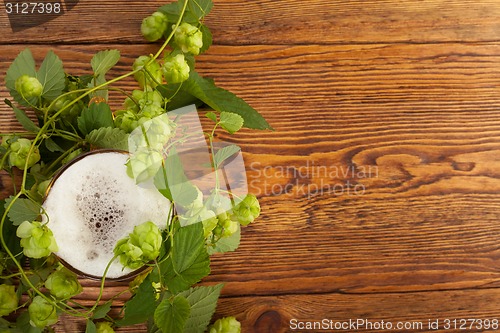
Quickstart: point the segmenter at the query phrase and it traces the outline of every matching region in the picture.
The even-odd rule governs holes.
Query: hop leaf
[[[244,121],[242,117],[239,115],[234,113],[226,112],[221,112],[220,117],[220,124],[222,128],[223,128],[231,134],[232,134],[240,130],[243,125]]]
[[[18,297],[16,293],[15,286],[11,285],[1,284],[0,287],[0,316],[5,316],[17,309],[18,303]]]

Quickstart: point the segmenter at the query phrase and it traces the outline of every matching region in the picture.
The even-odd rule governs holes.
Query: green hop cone
[[[241,326],[240,322],[233,317],[232,316],[230,317],[225,317],[217,320],[214,324],[209,327],[208,333],[240,333],[241,331]]]
[[[114,121],[115,127],[119,128],[126,132],[127,133],[131,133],[138,125],[138,117],[136,113],[134,111],[130,110],[121,110],[116,112]]]
[[[162,241],[161,231],[153,222],[149,221],[135,227],[132,233],[127,237],[119,241],[118,242],[114,249],[114,254],[118,256],[121,264],[126,267],[133,269],[139,268],[148,262],[155,259],[159,254]]]
[[[47,326],[55,324],[58,320],[58,316],[55,307],[50,303],[40,296],[35,296],[32,302],[28,307],[28,311],[30,318],[30,324],[35,327],[43,329]]]
[[[124,267],[128,267],[132,269],[137,269],[143,266],[145,263],[142,259],[142,255],[143,253],[140,247],[135,245],[130,242],[129,238],[125,238],[119,241],[115,247],[114,251],[115,255],[118,255],[120,262]]]
[[[0,317],[5,316],[16,310],[18,306],[18,297],[16,293],[15,287],[14,285],[0,284]]]
[[[58,247],[52,232],[46,225],[42,225],[41,223],[36,221],[32,222],[24,221],[17,227],[16,235],[21,238],[20,243],[23,249],[23,253],[28,257],[35,258],[40,258],[49,256],[53,252],[58,251]]]
[[[39,80],[35,77],[31,77],[28,75],[21,75],[15,82],[15,88],[18,93],[25,99],[36,97],[40,97],[43,91],[43,87]]]
[[[159,152],[163,151],[164,147],[175,134],[175,123],[170,120],[168,115],[164,114],[151,119],[143,116],[139,121],[141,127],[131,133],[129,137],[129,151],[134,152],[144,149],[151,149]],[[144,117],[145,121],[141,121]]]
[[[228,237],[238,231],[238,221],[234,221],[228,218],[221,223],[219,222],[222,226],[223,227],[223,231],[221,237]]]
[[[105,321],[104,322],[100,322],[96,323],[96,332],[99,333],[113,333],[115,332],[112,327],[110,322]]]
[[[159,40],[163,35],[167,28],[168,21],[166,15],[160,12],[156,12],[151,15],[143,19],[141,26],[141,32],[145,39],[152,42]]]
[[[162,166],[163,158],[159,151],[152,149],[144,148],[134,152],[130,157],[126,164],[126,171],[128,176],[135,179],[136,183],[140,183],[150,179],[155,176],[158,171]]]
[[[139,112],[139,108],[138,101],[143,98],[144,94],[144,90],[137,90],[137,89],[132,91],[132,93],[131,97],[127,97],[124,102],[123,107],[127,110],[131,110],[135,112]]]
[[[249,224],[254,221],[254,219],[258,217],[260,213],[260,205],[256,196],[252,194],[248,194],[233,210],[233,216],[241,225],[245,226]]]
[[[133,233],[130,234],[130,241],[134,244],[140,246],[143,253],[143,257],[145,261],[150,261],[155,259],[159,254],[162,241],[161,231],[153,222],[149,221],[135,227],[134,228]]]
[[[174,56],[170,55],[166,56],[162,69],[163,75],[168,83],[181,83],[189,78],[190,68],[183,54],[178,54]]]
[[[185,53],[190,53],[194,55],[198,55],[203,44],[203,36],[201,31],[196,27],[188,23],[183,22],[177,29],[174,34],[174,39],[177,46]]]
[[[135,72],[134,77],[139,84],[142,90],[147,87],[155,88],[158,83],[162,84],[162,74],[161,67],[157,61],[152,61],[148,66],[144,67],[151,59],[151,57],[143,55],[138,57],[133,64],[133,70],[138,70],[136,69],[144,68],[144,69],[151,74],[144,73],[146,72],[144,71]],[[154,78],[149,77],[150,75]]]
[[[66,268],[62,268],[50,274],[45,282],[45,285],[52,295],[59,299],[67,299],[78,294],[82,292],[82,287],[79,282],[76,275],[67,269]]]
[[[29,168],[35,164],[40,160],[40,154],[38,148],[34,147],[32,154],[28,156],[32,143],[29,139],[21,138],[11,144],[10,147],[9,164],[12,166],[18,167],[19,169],[24,170],[27,161],[27,168]]]
[[[157,91],[148,91],[143,93],[143,97],[138,100],[138,102],[140,109],[140,114],[148,118],[153,118],[162,114],[165,112],[163,108],[164,102],[163,96]]]
[[[58,98],[55,103],[51,113],[55,113],[63,110],[61,114],[63,119],[69,122],[73,122],[81,113],[85,106],[84,101],[80,100],[68,107],[69,104],[75,102],[73,101],[80,96],[74,92],[73,94]]]

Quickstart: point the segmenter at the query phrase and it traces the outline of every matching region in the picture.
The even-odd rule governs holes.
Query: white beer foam
[[[114,255],[113,250],[116,242],[130,234],[135,226],[150,220],[163,230],[167,225],[170,202],[158,192],[151,181],[136,185],[134,180],[126,174],[127,154],[118,152],[104,152],[96,154],[91,154],[69,166],[54,182],[43,205],[49,219],[48,226],[52,231],[59,247],[58,256],[78,271],[91,276],[101,277],[107,265]],[[106,276],[110,278],[118,278],[131,273],[132,269],[124,268],[117,258],[111,265]],[[48,221],[44,215],[43,222]]]

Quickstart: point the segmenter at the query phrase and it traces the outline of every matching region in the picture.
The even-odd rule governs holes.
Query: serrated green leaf
[[[207,112],[205,115],[206,117],[215,122],[217,122],[217,116],[215,112],[209,111],[211,112]]]
[[[216,169],[218,169],[224,161],[240,151],[240,147],[235,145],[229,145],[218,150],[215,155],[214,158],[214,164]]]
[[[23,127],[25,129],[28,131],[33,132],[38,132],[40,128],[27,116],[25,111],[17,108],[7,99],[3,101],[12,108],[14,112],[16,118]]]
[[[238,226],[238,230],[231,235],[227,237],[224,237],[218,240],[214,247],[208,247],[207,251],[208,251],[209,255],[211,255],[217,253],[222,253],[234,251],[237,249],[240,243],[241,235],[241,230],[239,224]]]
[[[97,333],[97,328],[95,324],[92,320],[87,320],[85,333]]]
[[[88,83],[87,88],[93,88],[105,83],[106,81],[104,74],[103,74],[94,78]],[[105,89],[101,89],[99,90],[93,91],[90,95],[91,98],[96,97],[101,97],[105,100],[107,101],[108,99],[108,91],[106,87]]]
[[[180,295],[186,298],[189,303],[191,310],[190,315],[185,325],[184,333],[201,333],[205,332],[216,309],[217,303],[223,284],[219,284],[214,286],[199,286],[180,293]]]
[[[37,73],[36,74],[35,62],[31,52],[29,48],[22,50],[12,63],[7,71],[5,79],[6,86],[9,90],[11,95],[16,101],[22,105],[27,106],[31,104],[36,104],[37,100],[35,97],[28,100],[28,102],[24,100],[20,94],[16,91],[15,86],[15,82],[20,76],[24,75],[28,75],[31,77],[36,77]]]
[[[163,178],[163,184],[168,184],[168,190],[173,200],[177,205],[186,206],[192,203],[197,197],[198,193],[195,187],[189,181],[184,172],[183,166],[179,156],[174,150],[171,150],[165,160],[166,182]]]
[[[160,328],[163,333],[183,333],[186,321],[189,317],[190,311],[190,306],[188,301],[184,297],[180,296],[176,296],[173,300],[166,298],[160,303],[156,310],[154,314],[154,321],[156,325]]]
[[[9,219],[8,216],[2,230],[3,236],[5,240],[6,245],[11,252],[15,255],[21,253],[22,256],[22,248],[20,244],[20,238],[11,236],[15,234],[17,229]],[[5,199],[0,201],[0,219],[4,215],[5,209]],[[0,249],[4,248],[0,243]],[[17,260],[22,260],[18,256]]]
[[[46,138],[44,141],[45,147],[51,152],[65,152],[65,150],[59,146],[55,141],[50,138]]]
[[[91,132],[95,129],[98,129],[102,127],[113,127],[114,125],[112,113],[108,104],[103,102],[101,103],[93,103],[87,108],[82,111],[81,115],[77,118],[77,122],[79,130],[85,135],[89,134]]]
[[[37,219],[40,214],[40,205],[28,199],[22,198],[16,199],[8,213],[8,216],[13,225],[17,226],[26,221],[33,221]],[[5,200],[5,210],[8,207],[14,198],[14,196],[11,196]]]
[[[96,53],[93,57],[91,61],[91,65],[95,76],[103,76],[119,61],[120,57],[120,51],[113,49],[115,50],[106,50]]]
[[[163,278],[172,293],[177,293],[188,289],[190,286],[199,281],[210,273],[210,260],[204,244],[203,229],[202,223],[196,223],[178,229],[174,236],[174,246],[171,250],[171,255],[162,265],[161,270],[164,274]]]
[[[243,119],[240,115],[233,113],[225,112],[221,112],[220,117],[220,124],[222,128],[223,128],[231,134],[232,134],[240,130],[243,125]]]
[[[102,127],[91,131],[85,138],[88,143],[99,148],[104,148],[124,150],[128,150],[128,134],[124,131],[118,128],[106,127]]]
[[[178,2],[176,1],[162,6],[158,8],[158,11],[162,13],[167,16],[168,23],[169,22],[177,22],[178,19],[180,14],[180,9],[181,9]],[[170,24],[167,31],[167,33],[171,33],[171,29]]]
[[[160,92],[163,97],[169,100],[167,107],[167,111],[171,111],[189,105],[194,104],[199,105],[203,104],[197,98],[186,92],[179,89],[182,84],[163,84],[156,87],[156,91]]]
[[[196,97],[215,110],[221,112],[230,112],[238,114],[244,119],[244,126],[248,128],[259,129],[273,129],[262,116],[242,99],[228,91],[218,87],[210,80],[200,77],[195,71],[191,71],[189,79],[185,81],[181,87],[181,90],[185,91]]]
[[[200,54],[203,53],[209,49],[212,44],[213,39],[212,34],[209,28],[206,26],[202,24],[199,29],[202,33],[202,40],[203,44],[201,48],[200,49]]]
[[[191,13],[193,14],[200,20],[210,12],[213,6],[213,4],[212,0],[190,0],[188,4],[188,8]]]
[[[154,314],[156,308],[158,303],[155,297],[155,290],[152,283],[158,281],[158,274],[154,269],[145,279],[141,284],[133,297],[124,304],[124,317],[116,322],[117,326],[125,326],[143,323]]]
[[[111,309],[112,303],[113,302],[109,301],[99,306],[94,310],[92,318],[95,319],[100,319],[104,318]]]
[[[42,333],[42,329],[35,327],[30,324],[30,319],[29,312],[25,310],[16,320],[16,322],[18,329],[24,333]]]
[[[53,100],[59,96],[65,88],[66,82],[66,78],[63,67],[63,63],[55,53],[51,50],[50,50],[43,61],[37,74],[37,77],[43,87],[42,97],[48,100]]]
[[[14,107],[13,109],[16,118],[23,127],[25,129],[28,131],[33,132],[35,133],[39,131],[40,128],[37,126],[35,124],[26,114],[25,111],[22,110]]]

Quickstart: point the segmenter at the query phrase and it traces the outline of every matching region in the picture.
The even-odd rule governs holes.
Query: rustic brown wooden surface
[[[360,319],[391,322],[422,321],[426,332],[428,320],[464,318],[500,319],[500,1],[332,1],[218,0],[207,22],[214,34],[215,45],[197,61],[201,73],[214,78],[219,85],[233,91],[261,112],[276,130],[272,132],[245,131],[227,139],[243,146],[251,191],[259,195],[263,213],[257,222],[244,230],[242,243],[237,252],[213,258],[213,274],[203,283],[226,283],[216,316],[236,315],[243,325],[243,332],[293,332],[289,326],[290,319],[346,321]],[[155,50],[156,46],[144,43],[138,33],[141,19],[164,1],[101,1],[81,0],[71,11],[41,26],[12,34],[3,9],[0,15],[0,81],[17,53],[29,45],[38,61],[52,48],[61,57],[68,72],[83,74],[94,51],[117,47],[123,55],[113,74],[125,73],[135,57]],[[20,129],[5,104],[0,106],[0,123],[2,130]],[[57,332],[83,332],[82,323],[67,318],[57,326]],[[95,296],[96,282],[84,281],[87,287],[81,301],[91,301]],[[8,194],[8,181],[3,177],[2,197]],[[123,289],[120,285],[113,285],[106,294]],[[0,88],[1,99],[9,96],[5,88]],[[123,88],[132,89],[133,82],[123,82]],[[452,332],[440,325],[438,332]],[[141,327],[121,331],[138,332]]]

